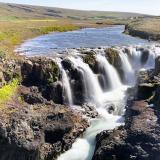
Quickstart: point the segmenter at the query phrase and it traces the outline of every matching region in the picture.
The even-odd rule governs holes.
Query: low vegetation
[[[25,40],[44,34],[46,34],[50,32],[56,32],[71,31],[79,28],[80,27],[70,23],[68,23],[64,21],[63,22],[59,21],[39,20],[29,21],[31,20],[22,20],[16,21],[18,20],[12,21],[14,20],[10,21],[6,20],[8,21],[0,21],[0,56],[2,56],[6,55],[8,59],[9,58],[17,58],[20,56],[16,56],[13,51],[14,51],[15,46],[20,44]]]
[[[140,37],[145,39],[154,40],[160,40],[160,17],[153,17],[151,18],[142,18],[144,19],[140,18],[135,20],[128,24],[126,28],[126,33],[131,34],[129,35]]]
[[[16,93],[17,89],[18,89],[19,81],[18,79],[14,79],[11,83],[6,85],[1,88],[0,89],[0,110],[4,109],[6,105],[7,102],[11,101],[13,97]]]

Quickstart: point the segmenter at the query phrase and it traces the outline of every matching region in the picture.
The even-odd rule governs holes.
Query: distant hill
[[[45,19],[58,18],[66,18],[78,20],[101,19],[111,19],[115,18],[122,19],[126,18],[137,17],[141,16],[142,17],[146,15],[134,13],[118,12],[97,11],[87,11],[75,10],[59,8],[49,7],[36,6],[26,5],[14,4],[4,3],[0,3],[0,18],[1,20],[6,19],[31,19],[29,18],[36,19],[42,19],[47,18]]]

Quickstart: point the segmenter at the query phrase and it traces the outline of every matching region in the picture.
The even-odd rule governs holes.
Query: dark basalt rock
[[[65,58],[62,62],[62,64],[64,68],[68,73],[69,76],[71,80],[71,86],[74,93],[73,97],[74,103],[74,104],[81,105],[84,101],[84,91],[85,93],[84,89],[85,91],[83,84],[83,77],[82,70],[75,68],[71,61],[70,60],[66,58],[66,60]]]
[[[156,74],[160,73],[160,56],[158,56],[155,61],[155,72]]]
[[[60,72],[57,65],[52,59],[42,58],[31,58],[19,63],[15,63],[15,68],[12,62],[0,63],[0,68],[3,68],[0,72],[0,82],[9,83],[7,82],[12,81],[15,76],[11,76],[11,80],[5,77],[4,71],[11,65],[11,69],[15,69],[15,75],[23,75],[19,78],[23,82],[19,85],[15,94],[6,104],[0,104],[3,107],[0,110],[0,160],[55,160],[59,154],[70,149],[76,138],[80,136],[88,126],[87,120],[83,118],[80,114],[67,107],[67,106],[55,104],[54,102],[59,103],[63,103],[62,98],[62,91],[63,87],[60,81],[58,81],[60,77]],[[20,70],[16,70],[17,67]]]
[[[149,57],[150,52],[149,54],[149,50],[143,50],[142,52],[141,59],[140,58],[141,62],[142,65],[146,64],[147,61]]]
[[[75,140],[85,129],[88,125],[87,123],[79,114],[75,113],[70,109],[65,106],[52,104],[48,104],[30,105],[25,103],[25,106],[19,106],[18,110],[11,114],[9,118],[1,114],[0,121],[0,159],[5,160],[29,160],[27,159],[34,160],[54,160],[61,153],[69,149],[72,145]]]
[[[28,85],[45,85],[50,84],[56,82],[59,78],[60,73],[58,65],[51,59],[43,58],[31,58],[28,60],[24,61],[24,62],[21,67],[22,76],[23,82],[24,84],[28,83]]]
[[[127,109],[126,114],[126,123],[124,127],[120,127],[112,131],[105,131],[99,134],[96,139],[97,143],[95,152],[93,158],[93,160],[143,160],[158,160],[160,157],[160,149],[159,142],[160,144],[160,139],[159,137],[160,133],[159,131],[160,127],[157,121],[158,119],[153,108],[148,107],[147,103],[143,101],[136,101],[131,104]]]

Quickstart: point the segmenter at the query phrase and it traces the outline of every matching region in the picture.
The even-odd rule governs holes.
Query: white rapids
[[[85,99],[88,103],[90,102],[95,104],[97,112],[100,113],[98,117],[93,119],[89,119],[90,125],[87,129],[82,138],[78,138],[72,146],[72,148],[66,152],[60,155],[57,160],[91,160],[94,153],[95,145],[95,138],[97,134],[104,130],[108,130],[113,129],[116,127],[124,124],[123,116],[125,107],[126,99],[126,91],[129,86],[133,86],[135,84],[136,80],[135,72],[141,69],[153,68],[155,64],[154,63],[155,57],[160,54],[160,50],[159,47],[153,46],[147,47],[149,54],[148,58],[145,64],[141,64],[142,53],[142,49],[137,49],[137,46],[127,47],[129,53],[124,52],[124,47],[120,48],[117,48],[121,60],[122,66],[124,73],[124,77],[125,81],[124,82],[121,80],[117,70],[108,61],[104,55],[99,52],[97,53],[96,58],[97,61],[105,82],[106,82],[106,86],[110,86],[108,90],[103,90],[98,79],[98,75],[94,73],[91,69],[88,64],[84,63],[80,55],[72,56],[68,58],[72,63],[76,69],[81,71],[85,90]],[[65,70],[64,71],[62,66],[61,70],[63,71],[63,75],[62,82],[67,87],[65,87],[67,91],[65,93],[68,100],[70,104],[74,105],[73,101],[71,97],[74,93],[69,83],[71,83]],[[112,104],[115,110],[113,114],[109,114],[107,110]]]

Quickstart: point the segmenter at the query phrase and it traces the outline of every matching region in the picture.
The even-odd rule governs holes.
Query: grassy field
[[[154,40],[160,40],[160,17],[154,17],[150,18],[142,18],[135,20],[128,24],[126,28],[126,32],[131,35],[140,37],[145,39]]]
[[[0,19],[4,20],[5,19],[11,20],[20,19],[24,19],[22,18],[29,19],[53,19],[58,18],[77,20],[89,20],[94,19],[92,20],[99,19],[109,19],[118,18],[122,19],[127,18],[140,16],[144,16],[145,15],[134,13],[117,12],[113,12],[101,11],[102,12],[96,11],[87,11],[75,10],[58,8],[50,7],[44,7],[36,6],[24,5],[10,4],[0,3]]]
[[[80,28],[87,27],[95,27],[104,25],[121,24],[126,24],[130,21],[131,17],[146,16],[144,15],[132,13],[114,12],[108,12],[88,11],[84,11],[64,9],[57,8],[45,7],[34,6],[24,5],[10,4],[0,3],[0,57],[15,58],[20,58],[13,51],[16,45],[18,45],[25,40],[44,34],[51,32],[55,32],[59,31],[59,32],[75,30]]]
[[[63,21],[63,23],[59,21],[55,20],[35,20],[31,19],[33,20],[18,20],[12,21],[0,21],[0,57],[4,57],[6,54],[7,58],[15,58],[19,57],[14,54],[13,51],[16,45],[18,45],[23,42],[23,41],[40,35],[49,33],[50,32],[58,31],[60,32],[74,30],[79,28],[80,26],[70,23]]]

